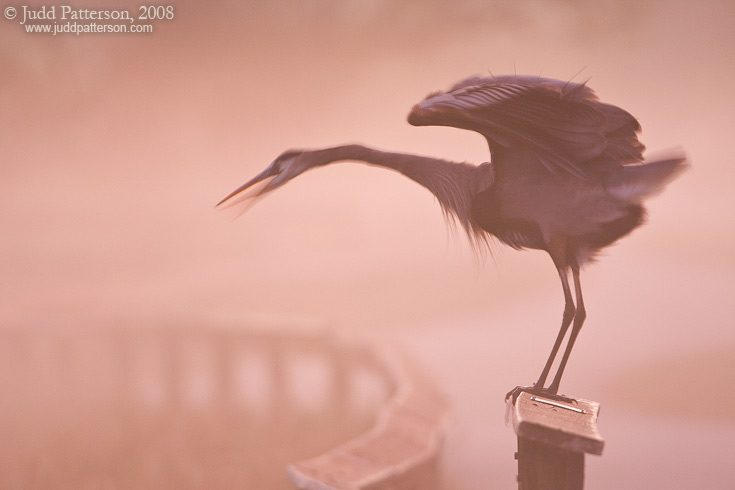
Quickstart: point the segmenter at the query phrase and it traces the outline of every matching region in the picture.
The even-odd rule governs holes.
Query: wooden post
[[[598,455],[602,454],[604,442],[597,429],[597,421],[600,403],[588,400],[578,399],[572,402],[568,402],[522,392],[512,404],[511,416],[514,430],[518,438],[518,451],[515,456],[518,461],[518,478],[519,490],[582,490],[584,485],[584,454],[588,453]]]

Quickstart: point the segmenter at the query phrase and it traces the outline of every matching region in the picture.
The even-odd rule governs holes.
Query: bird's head
[[[222,199],[215,207],[220,210],[241,203],[253,204],[257,199],[274,190],[313,166],[309,159],[305,157],[305,152],[298,150],[291,150],[283,153],[279,156],[263,171]]]

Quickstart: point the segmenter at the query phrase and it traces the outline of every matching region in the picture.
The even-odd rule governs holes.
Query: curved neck
[[[391,169],[400,172],[433,192],[438,185],[445,184],[447,179],[454,181],[461,181],[468,184],[476,170],[476,166],[464,163],[457,163],[435,158],[395,152],[387,152],[356,144],[348,144],[309,152],[313,160],[313,165],[318,166],[343,161],[354,161]],[[466,189],[470,189],[471,185],[466,185]]]
[[[401,153],[383,151],[356,144],[347,144],[323,149],[310,152],[314,159],[316,165],[322,165],[342,161],[355,161],[390,168],[401,172],[405,169],[409,169],[414,166],[419,165],[430,165],[437,162],[454,165],[453,163],[433,158]]]

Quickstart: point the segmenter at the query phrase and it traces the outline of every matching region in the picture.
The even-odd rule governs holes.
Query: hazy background
[[[451,234],[433,197],[421,187],[391,172],[354,164],[337,165],[304,174],[234,222],[211,209],[218,200],[259,171],[284,149],[358,142],[382,148],[479,163],[490,158],[481,136],[447,128],[413,128],[404,121],[409,108],[427,94],[472,74],[524,73],[587,81],[603,100],[622,106],[640,119],[648,152],[684,147],[693,168],[649,205],[649,224],[613,248],[583,275],[588,317],[561,390],[602,402],[600,429],[608,444],[603,458],[588,458],[587,481],[590,488],[729,488],[735,476],[731,461],[735,450],[735,272],[732,144],[735,66],[735,4],[730,1],[573,1],[312,1],[178,2],[173,20],[155,20],[153,34],[58,36],[25,33],[17,22],[0,18],[0,320],[6,325],[81,322],[89,319],[236,316],[316,319],[340,331],[397,342],[418,357],[456,404],[457,426],[448,439],[445,470],[448,488],[514,487],[514,434],[503,423],[503,393],[536,378],[556,334],[564,302],[553,266],[545,254],[500,249],[482,265],[462,238]],[[137,11],[138,3],[119,1],[94,4]]]

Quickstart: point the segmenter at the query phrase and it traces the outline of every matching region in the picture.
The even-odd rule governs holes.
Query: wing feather
[[[498,77],[473,77],[459,82],[447,92],[433,94],[414,107],[408,121],[416,125],[443,125],[475,130],[485,136],[492,150],[501,147],[512,148],[523,147],[530,148],[537,153],[540,164],[552,172],[563,171],[585,179],[592,161],[606,160],[624,164],[642,161],[643,147],[637,137],[640,127],[636,119],[623,109],[599,101],[593,91],[587,85],[537,77],[515,76]]]

